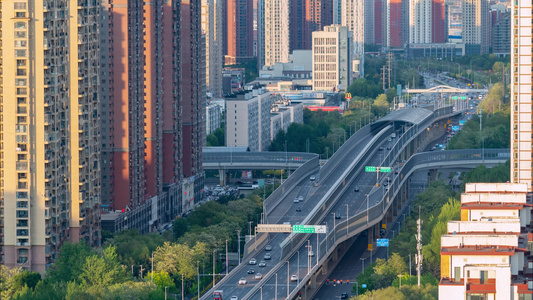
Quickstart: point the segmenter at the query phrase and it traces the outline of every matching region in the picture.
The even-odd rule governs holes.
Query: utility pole
[[[228,275],[228,241],[226,238],[226,255],[225,259],[226,263],[226,275]]]
[[[383,66],[381,70],[382,74],[382,78],[383,88],[384,91],[386,88],[386,66]]]
[[[422,221],[420,218],[420,206],[419,208],[419,218],[417,221],[417,234],[415,234],[415,237],[417,241],[417,253],[419,253],[415,255],[415,262],[417,267],[418,287],[420,287],[421,271],[422,264],[423,258],[421,253],[422,247],[422,240],[421,227]]]
[[[240,251],[241,253],[240,242],[240,230],[237,230],[238,238],[238,260],[240,265],[241,261],[241,255]]]
[[[388,61],[387,59],[388,71],[388,88],[392,87],[391,86],[391,81],[392,63],[393,55],[392,53],[388,53],[387,55]]]

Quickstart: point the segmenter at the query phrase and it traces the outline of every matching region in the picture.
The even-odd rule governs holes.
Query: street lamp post
[[[287,300],[289,296],[289,286],[290,274],[289,276],[290,268],[290,264],[288,259],[287,262]]]
[[[297,284],[299,284],[299,280],[300,268],[299,251],[298,249],[297,253],[298,259],[297,268],[298,266],[297,271]]]
[[[199,265],[199,261],[197,261],[197,278],[198,282],[197,287],[197,292],[198,294],[197,299],[200,299],[200,280]]]
[[[350,205],[346,204],[346,224],[347,222],[346,227],[346,232],[348,236],[349,230],[349,206]]]
[[[277,281],[278,283],[277,279],[278,275],[277,277],[277,273],[275,273],[275,298],[273,299],[277,299],[277,293],[278,295],[277,290]]]
[[[214,249],[213,252],[213,288],[215,285],[215,257],[216,249]]]
[[[366,258],[360,258],[360,259],[362,263],[362,269],[361,273],[364,273],[364,262]]]
[[[181,295],[181,299],[184,299],[184,274],[182,274],[182,284]]]
[[[332,213],[334,217],[333,219],[334,223],[333,229],[334,233],[334,243],[336,243],[336,228],[335,213]]]
[[[226,238],[226,255],[225,259],[226,263],[226,275],[228,275],[228,241]]]
[[[367,199],[367,226],[369,223],[369,194],[365,194]]]

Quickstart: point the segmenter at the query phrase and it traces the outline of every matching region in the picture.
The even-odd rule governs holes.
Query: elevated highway
[[[392,166],[397,161],[407,160],[444,131],[444,124],[455,114],[450,106],[434,111],[419,109],[407,109],[395,112],[362,129],[350,138],[320,170],[306,163],[294,172],[292,176],[265,201],[264,206],[267,223],[273,224],[287,222],[293,224],[327,224],[329,229],[328,235],[257,234],[246,246],[244,262],[218,283],[215,288],[224,290],[224,294],[230,297],[234,295],[242,299],[260,299],[262,290],[265,299],[274,299],[276,291],[279,299],[304,288],[307,283],[312,283],[323,262],[334,253],[335,245],[342,241],[342,237],[335,234],[343,230],[349,234],[356,235],[356,226],[362,226],[360,231],[373,226],[379,222],[378,218],[387,213],[392,203],[390,200],[385,207],[377,195],[385,193],[379,188],[374,187],[376,174],[361,172],[365,165]],[[272,257],[265,268],[245,265],[249,258],[255,257],[259,262],[265,253],[264,248],[268,243],[272,245]],[[338,209],[339,205],[345,206],[344,220],[332,226],[335,221],[331,212]],[[253,281],[245,272],[250,266],[264,275],[262,281]],[[360,186],[359,197],[346,203],[353,191],[354,184]],[[368,210],[359,203],[364,194],[368,194]],[[369,216],[363,220],[355,217],[362,208]],[[314,186],[309,180],[311,173],[318,177],[318,186]],[[293,199],[301,195],[305,199],[302,204],[293,204]],[[291,282],[288,277],[295,274],[304,281]],[[244,285],[237,284],[241,277],[248,278],[248,283]],[[307,254],[311,249],[315,253],[308,264]],[[209,291],[202,299],[210,299],[213,291]],[[388,140],[393,132],[399,137]],[[375,203],[381,203],[370,206],[371,199]],[[346,221],[346,215],[352,216]],[[362,182],[360,176],[365,178]],[[300,210],[295,209],[300,205]]]

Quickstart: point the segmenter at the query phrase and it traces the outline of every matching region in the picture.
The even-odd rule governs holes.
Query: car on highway
[[[383,147],[379,147],[379,151],[383,151],[385,149]]]
[[[298,197],[299,201],[304,201],[304,197],[302,196],[300,196]]]
[[[249,260],[249,265],[255,265],[257,262],[255,258],[253,258]]]
[[[381,238],[385,237],[386,233],[386,230],[383,228],[381,228],[380,231],[380,236]]]
[[[336,213],[335,214],[335,219],[341,219],[341,215]]]
[[[342,299],[349,299],[349,297],[347,293],[342,293],[340,297]]]
[[[259,265],[257,266],[262,267],[266,267],[266,262],[264,261],[260,261]]]
[[[315,181],[316,180],[316,176],[312,175],[311,177],[310,175],[310,181]]]
[[[309,250],[308,256],[313,257],[315,255],[313,250],[311,250],[310,252]]]
[[[387,187],[385,186],[388,186],[388,182],[385,182],[384,181],[383,186]]]
[[[264,260],[270,260],[271,258],[271,254],[270,253],[266,253],[264,256]]]
[[[271,245],[267,245],[265,248],[265,251],[271,251],[272,250],[272,246]]]
[[[253,268],[249,268],[247,271],[247,274],[254,274],[255,272]]]
[[[246,282],[246,278],[242,277],[238,282],[239,285],[246,285],[247,281]]]
[[[261,280],[263,277],[261,273],[257,273],[256,275],[255,273],[254,279],[257,280]]]
[[[359,192],[359,188],[357,187],[355,187],[354,190],[354,192]]]
[[[297,197],[295,198],[294,198],[293,202],[295,203],[299,203],[299,198]]]
[[[297,281],[298,280],[298,276],[296,274],[292,274],[294,275],[291,275],[291,279],[289,280],[293,281]]]
[[[232,296],[230,300],[238,300],[238,297],[236,296]]]
[[[301,212],[301,206],[298,206],[296,210],[297,212]]]

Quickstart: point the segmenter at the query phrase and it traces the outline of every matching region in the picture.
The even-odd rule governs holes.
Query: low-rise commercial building
[[[259,72],[259,77],[264,78],[283,78],[285,77],[291,79],[312,79],[312,50],[294,50],[292,54],[289,55],[289,62],[284,63],[278,62],[271,66],[265,65]]]

